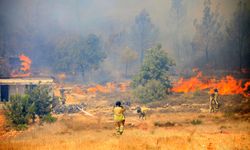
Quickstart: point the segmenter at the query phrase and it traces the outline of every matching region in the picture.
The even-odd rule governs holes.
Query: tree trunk
[[[239,40],[238,38],[239,42],[239,70],[241,73],[242,69],[242,55],[243,41],[243,34],[244,34],[242,29],[244,28],[242,28],[243,22],[242,18],[243,20],[242,11],[242,4],[241,0],[239,6],[240,4],[240,18],[239,18],[240,20],[238,24],[239,34]]]
[[[206,63],[208,63],[209,59],[208,52],[209,38],[208,32],[209,33],[207,30],[206,35],[206,42],[205,53],[206,59]]]
[[[126,62],[125,67],[125,77],[127,77],[128,66],[128,62]]]
[[[32,117],[32,123],[35,123],[35,114],[33,112]]]
[[[208,64],[209,59],[208,52],[208,45],[206,45],[205,53],[206,57],[206,61]]]
[[[177,56],[180,62],[181,59],[180,54],[180,46],[179,33],[179,27],[180,29],[179,25],[180,27],[179,23],[177,23],[177,27],[176,36],[176,40],[177,52]],[[179,18],[180,18],[178,15],[176,16]],[[179,19],[178,18],[178,20],[179,20]]]
[[[181,59],[180,56],[180,52],[178,40],[177,41],[177,45],[176,43],[177,49],[177,56],[180,62]]]
[[[142,66],[144,54],[144,51],[142,47],[141,48],[140,61],[140,65]]]
[[[242,70],[242,41],[239,41],[239,69],[241,73]]]
[[[140,39],[141,37],[140,42],[140,51],[141,49],[140,54],[140,67],[141,67],[143,62],[144,56],[144,50],[143,41],[143,37],[142,35],[141,35]]]

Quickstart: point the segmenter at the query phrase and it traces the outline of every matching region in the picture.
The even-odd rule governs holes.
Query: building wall
[[[18,94],[23,95],[25,92],[25,85],[9,85],[9,97],[12,95]]]
[[[38,85],[5,85],[6,86],[8,86],[8,90],[7,88],[8,94],[8,100],[6,101],[10,101],[9,100],[11,96],[11,95],[15,95],[17,94],[21,95],[25,94],[26,88],[29,86],[33,86],[30,88],[33,88]],[[49,86],[51,89],[51,91],[49,91],[49,94],[52,98],[54,94],[53,89],[53,85],[49,85]],[[5,86],[4,85],[0,85],[0,101],[3,101],[2,98],[1,94],[2,86]]]

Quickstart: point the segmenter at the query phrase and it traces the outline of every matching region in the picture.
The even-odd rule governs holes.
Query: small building
[[[19,94],[22,95],[25,93],[26,89],[30,87],[34,87],[38,85],[38,84],[43,85],[47,85],[52,87],[54,82],[52,78],[40,78],[29,77],[25,78],[0,78],[0,102],[9,101],[11,95]],[[53,92],[52,90],[50,94],[53,96]]]

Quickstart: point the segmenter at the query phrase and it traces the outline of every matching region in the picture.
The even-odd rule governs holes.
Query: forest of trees
[[[214,69],[243,71],[250,68],[250,30],[250,17],[249,4],[244,0],[237,0],[237,4],[230,17],[223,16],[220,10],[222,4],[209,0],[204,0],[201,11],[201,17],[191,18],[187,16],[189,11],[187,4],[192,2],[181,0],[171,0],[170,3],[169,13],[162,17],[165,24],[160,27],[153,21],[155,20],[148,10],[144,8],[138,12],[133,14],[132,19],[121,22],[111,18],[101,18],[99,22],[95,24],[98,28],[90,30],[92,25],[87,25],[79,18],[84,14],[77,0],[72,3],[66,3],[71,7],[77,9],[72,10],[76,15],[70,16],[67,22],[59,23],[61,18],[56,15],[62,13],[59,8],[55,9],[58,4],[52,1],[45,2],[33,1],[29,2],[30,5],[24,5],[24,0],[10,2],[6,0],[2,0],[0,4],[0,59],[6,58],[24,53],[32,59],[32,68],[47,68],[53,73],[64,73],[76,76],[85,80],[94,80],[102,82],[110,80],[117,80],[131,77],[138,73],[144,59],[144,54],[158,43],[162,43],[162,49],[168,52],[170,56],[175,59],[176,69],[180,72],[188,68],[197,67],[201,69]],[[0,75],[5,76],[8,69],[4,61],[0,60]],[[194,32],[191,35],[187,25],[190,24]],[[97,77],[102,73],[102,77]],[[56,14],[53,17],[52,12]],[[165,26],[164,32],[162,26]]]
[[[249,68],[249,62],[247,58],[249,58],[250,49],[249,45],[250,35],[249,29],[250,23],[250,15],[249,10],[246,6],[246,2],[238,1],[237,8],[232,17],[231,20],[225,21],[223,22],[222,16],[218,13],[219,8],[216,9],[216,11],[212,11],[211,6],[211,0],[206,0],[204,3],[203,16],[201,21],[194,20],[194,24],[196,29],[196,33],[194,37],[192,42],[192,46],[193,50],[198,56],[203,53],[203,57],[199,57],[201,58],[194,64],[199,64],[198,67],[203,67],[207,65],[215,69],[233,69],[237,70],[242,71],[243,68]]]

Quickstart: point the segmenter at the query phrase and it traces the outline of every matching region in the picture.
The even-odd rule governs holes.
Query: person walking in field
[[[116,134],[118,135],[122,135],[124,130],[125,118],[124,114],[125,110],[125,109],[122,105],[121,107],[121,102],[119,101],[118,100],[115,104],[115,106],[113,110],[114,115],[114,119],[116,130]]]
[[[210,99],[209,110],[210,113],[214,112],[216,111],[214,110],[219,108],[218,97],[218,89],[214,89],[214,92],[210,95]]]

